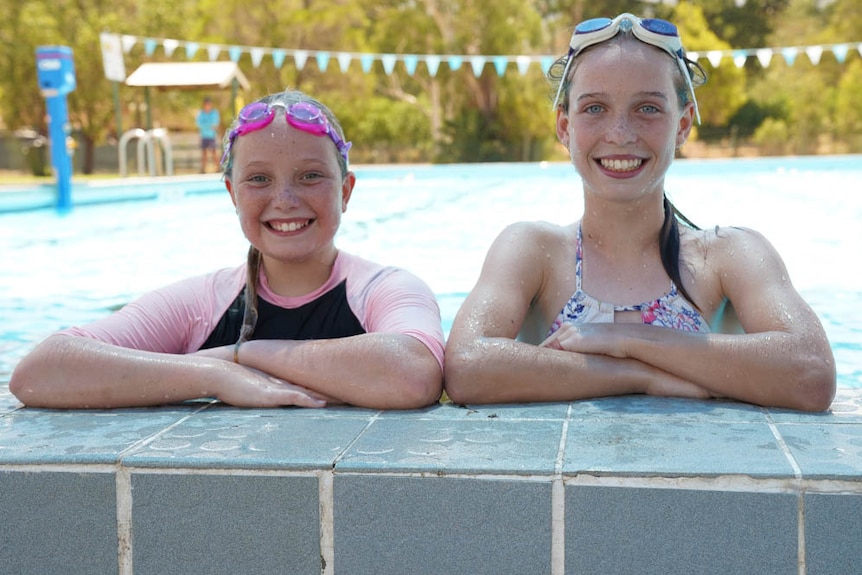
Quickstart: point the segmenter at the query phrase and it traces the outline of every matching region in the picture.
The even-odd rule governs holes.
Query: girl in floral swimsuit
[[[700,229],[679,214],[664,192],[664,179],[678,149],[684,144],[699,116],[693,88],[705,80],[703,69],[686,58],[676,27],[669,22],[623,14],[613,19],[597,17],[576,26],[568,51],[548,73],[555,86],[556,131],[580,177],[584,201],[584,216],[566,227],[538,221],[510,224],[490,246],[480,277],[456,316],[446,346],[445,384],[449,397],[460,403],[555,401],[637,393],[698,398],[725,397],[755,404],[816,411],[828,408],[835,393],[836,371],[831,348],[818,317],[793,287],[780,256],[765,238],[752,230],[733,227]]]

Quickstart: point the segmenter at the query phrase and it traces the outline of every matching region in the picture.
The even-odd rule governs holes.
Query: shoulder
[[[333,270],[333,275],[337,276],[339,281],[346,280],[349,292],[354,295],[364,294],[366,295],[377,289],[389,288],[425,294],[431,294],[431,290],[425,282],[413,273],[403,268],[381,264],[344,251],[339,251]]]
[[[788,289],[790,285],[787,269],[779,253],[764,235],[750,228],[729,226],[697,231],[687,229],[682,237],[682,255],[687,270],[705,286],[711,286],[712,292],[709,302],[725,297],[732,301],[758,294],[764,296],[776,289]]]
[[[575,238],[574,225],[562,226],[543,221],[516,222],[505,227],[494,241],[489,251],[489,257],[503,257],[514,260],[537,264],[537,256],[541,255],[541,261],[555,258],[559,250],[572,243]]]
[[[500,237],[510,237],[519,238],[560,240],[570,235],[573,229],[572,225],[562,226],[544,221],[522,221],[510,224],[500,233]]]
[[[777,251],[768,239],[758,231],[744,227],[729,226],[717,227],[705,230],[686,230],[682,237],[683,249],[708,263],[719,267],[725,271],[747,265],[753,262],[764,263],[777,262],[781,260]]]

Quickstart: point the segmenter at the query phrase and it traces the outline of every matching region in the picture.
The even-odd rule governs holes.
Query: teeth
[[[308,221],[300,223],[301,222],[290,222],[272,223],[271,226],[274,229],[281,232],[291,232],[296,231],[308,225]]]
[[[606,159],[602,159],[601,164],[604,168],[615,171],[625,172],[634,170],[642,166],[643,160],[639,159],[632,159],[624,160],[616,159],[612,160]]]

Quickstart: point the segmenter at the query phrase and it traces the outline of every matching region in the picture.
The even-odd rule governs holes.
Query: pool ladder
[[[137,147],[136,145],[138,176],[145,176],[145,168],[148,167],[150,176],[157,176],[157,168],[156,155],[156,146],[160,148],[164,166],[164,175],[173,176],[173,159],[172,148],[167,129],[161,128],[146,130],[137,128],[126,131],[121,137],[118,144],[118,154],[120,177],[128,177],[128,168],[127,145],[132,139],[137,139]]]

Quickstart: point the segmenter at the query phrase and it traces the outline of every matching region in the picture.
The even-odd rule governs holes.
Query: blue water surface
[[[15,364],[34,344],[55,330],[96,319],[144,292],[192,275],[243,262],[247,247],[236,220],[235,211],[219,177],[213,175],[178,178],[134,179],[73,185],[74,210],[61,216],[51,207],[53,187],[0,193],[0,381],[7,380]],[[862,240],[862,156],[809,157],[718,160],[677,160],[665,181],[669,196],[686,215],[700,226],[739,225],[754,228],[768,237],[785,260],[793,283],[822,319],[836,355],[840,386],[862,388],[862,274],[856,264]],[[409,269],[430,283],[440,302],[446,329],[478,276],[487,248],[505,226],[518,220],[544,220],[566,225],[580,216],[583,206],[579,180],[572,166],[564,163],[379,166],[356,166],[357,185],[337,239],[339,247],[371,259]]]

